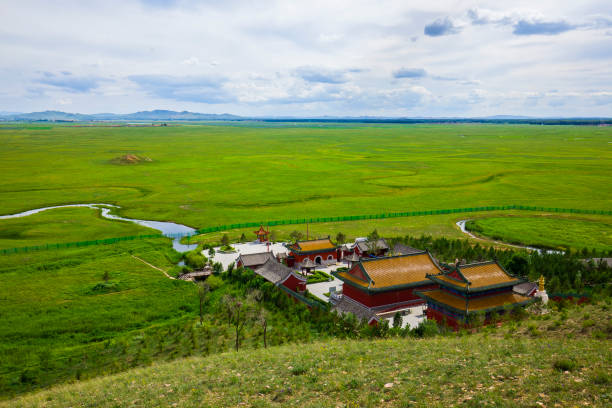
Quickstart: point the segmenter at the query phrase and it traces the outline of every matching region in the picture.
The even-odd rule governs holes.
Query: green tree
[[[110,278],[108,271],[105,271],[102,278],[105,282],[108,282]]]
[[[289,236],[294,242],[298,241],[303,238],[303,233],[300,232],[296,230],[295,230],[291,232]]]
[[[243,232],[240,237],[240,242],[243,243],[247,241],[247,238],[245,234]]]
[[[393,328],[401,328],[402,321],[402,317],[400,313],[398,312],[397,311],[394,315],[393,320]]]
[[[338,232],[336,236],[336,240],[338,242],[336,243],[343,244],[346,242],[346,235],[344,233],[340,232]]]
[[[198,291],[199,305],[200,325],[204,324],[203,323],[203,306],[210,288],[208,284],[204,282],[200,283],[198,283]]]
[[[230,240],[229,239],[228,234],[223,234],[221,240],[221,242],[222,246],[226,246],[229,245]]]
[[[242,299],[229,295],[224,295],[223,302],[228,318],[229,324],[234,328],[235,336],[235,350],[238,351],[245,326],[249,322],[258,316],[257,309],[257,300],[258,296],[261,300],[261,292],[257,291],[252,291],[246,298]]]

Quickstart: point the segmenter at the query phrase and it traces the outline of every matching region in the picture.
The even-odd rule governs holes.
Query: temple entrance
[[[321,256],[317,256],[316,258],[315,256],[315,264],[320,265],[322,264],[322,258]]]

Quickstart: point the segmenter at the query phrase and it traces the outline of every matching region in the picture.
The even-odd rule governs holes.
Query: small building
[[[273,252],[259,252],[261,253],[245,254],[240,254],[236,262],[236,267],[250,268],[248,269],[254,270],[259,267],[266,263],[270,259],[274,258]]]
[[[306,289],[306,278],[296,273],[290,268],[280,263],[273,258],[270,258],[262,265],[253,271],[276,286],[282,285],[294,292],[304,292]]]
[[[390,249],[386,241],[382,237],[373,243],[367,240],[360,240],[356,241],[354,248],[354,253],[363,258],[374,257],[378,257],[385,256]]]
[[[356,263],[348,270],[337,271],[331,272],[334,276],[343,281],[343,298],[349,298],[365,307],[378,316],[387,314],[392,311],[397,312],[405,311],[417,305],[424,304],[424,300],[415,291],[435,289],[439,286],[426,277],[430,274],[438,274],[442,272],[427,250],[413,254],[383,258],[363,259]]]
[[[484,323],[489,321],[493,312],[503,311],[507,307],[521,306],[530,303],[534,299],[513,292],[513,287],[525,281],[513,276],[495,261],[488,261],[462,265],[458,263],[456,266],[445,265],[443,273],[427,275],[431,281],[439,285],[438,289],[418,293],[427,303],[426,317],[456,329],[470,325],[470,317],[478,313],[484,314]]]
[[[310,240],[306,241],[298,241],[293,244],[287,244],[284,246],[288,249],[289,253],[287,260],[287,265],[293,267],[300,268],[303,262],[309,259],[316,265],[326,265],[335,264],[337,261],[337,251],[338,247],[328,237],[323,239]]]

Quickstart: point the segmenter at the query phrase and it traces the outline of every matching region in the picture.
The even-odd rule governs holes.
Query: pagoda
[[[507,308],[526,305],[534,300],[514,292],[512,287],[525,281],[510,274],[496,261],[488,261],[469,264],[442,265],[444,272],[437,274],[431,274],[426,277],[439,286],[437,290],[423,291],[418,293],[427,303],[426,317],[432,319],[441,324],[445,324],[455,329],[468,326],[470,322],[470,317],[480,314],[484,314],[484,323],[490,322],[493,313],[500,311],[504,313]]]
[[[263,225],[260,225],[260,226],[259,230],[253,232],[256,234],[258,240],[262,243],[267,242],[269,241],[268,237],[270,233],[269,229],[267,230],[264,229]]]

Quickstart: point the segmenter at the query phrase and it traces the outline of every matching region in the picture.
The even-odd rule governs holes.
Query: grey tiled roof
[[[359,320],[365,321],[367,323],[374,317],[377,315],[369,308],[361,304],[346,296],[342,296],[342,297],[333,308],[342,314],[351,313]]]
[[[370,243],[369,241],[360,241],[356,243],[356,245],[359,249],[362,252],[366,252],[371,250]],[[376,248],[379,250],[389,249],[389,247],[386,241],[382,238],[380,238],[377,242]]]
[[[538,288],[538,283],[536,282],[523,282],[525,283],[518,284],[513,286],[513,291],[524,296],[528,296],[533,290],[537,290]]]
[[[393,249],[393,253],[397,255],[405,255],[423,252],[423,250],[418,249],[401,244],[400,245],[399,243],[394,245]]]
[[[314,262],[309,258],[307,258],[301,263],[302,267],[314,267],[316,266]]]
[[[285,280],[289,275],[293,273],[292,269],[277,261],[273,258],[270,258],[261,266],[255,270],[255,273],[261,276],[270,282],[277,284]],[[294,274],[297,277],[305,281],[306,279]]]
[[[241,261],[244,267],[256,267],[262,265],[269,259],[273,258],[273,254],[270,252],[261,252],[263,253],[245,254],[241,254],[237,260]]]

